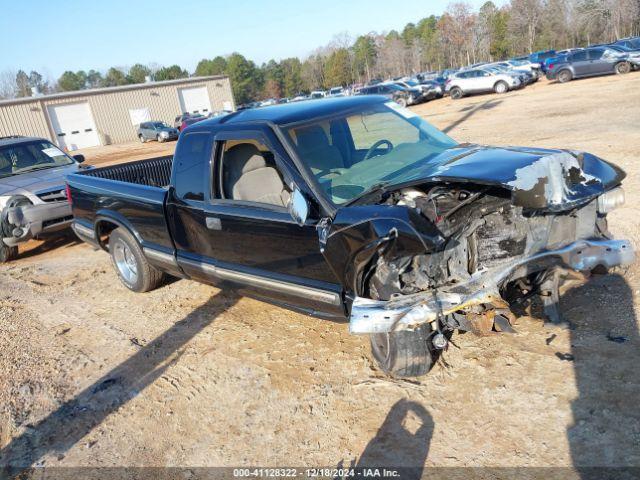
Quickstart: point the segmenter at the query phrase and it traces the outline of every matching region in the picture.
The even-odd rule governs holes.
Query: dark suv
[[[549,80],[557,80],[561,83],[567,82],[575,78],[579,78],[609,74],[617,73],[622,74],[628,73],[632,67],[629,56],[610,48],[604,47],[594,47],[574,52],[562,57],[559,57],[556,61],[549,64],[546,75]]]

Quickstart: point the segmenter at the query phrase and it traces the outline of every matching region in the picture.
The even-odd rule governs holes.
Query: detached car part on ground
[[[17,137],[0,138],[0,263],[14,259],[18,254],[18,245],[33,238],[55,232],[69,227],[72,220],[71,209],[67,201],[65,190],[65,175],[79,171],[79,164],[85,159],[80,155],[72,158],[46,140],[37,138]]]
[[[357,96],[247,110],[193,125],[181,135],[173,160],[153,160],[70,175],[68,179],[75,218],[74,229],[80,238],[110,252],[121,282],[134,291],[147,291],[160,285],[167,274],[232,288],[279,305],[318,316],[349,319],[351,333],[370,335],[373,355],[385,372],[402,377],[426,374],[457,330],[480,333],[512,331],[517,307],[534,298],[539,298],[550,321],[561,322],[558,287],[567,276],[631,263],[635,255],[628,241],[612,239],[607,230],[606,214],[623,203],[622,170],[590,154],[572,151],[459,144],[408,110],[380,96]]]

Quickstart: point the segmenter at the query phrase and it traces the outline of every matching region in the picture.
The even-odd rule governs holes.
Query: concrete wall
[[[161,120],[172,125],[176,116],[182,113],[178,93],[181,88],[207,86],[212,111],[221,110],[226,101],[235,107],[230,81],[227,77],[204,77],[186,79],[181,81],[157,82],[149,84],[84,91],[71,94],[53,95],[30,99],[20,99],[0,102],[0,136],[16,135],[35,136],[47,138],[55,142],[47,108],[51,105],[88,102],[101,140],[102,145],[123,143],[136,140],[136,128],[131,121],[129,110],[149,108],[152,120]]]

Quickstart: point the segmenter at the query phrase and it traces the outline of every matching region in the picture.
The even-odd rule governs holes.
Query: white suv
[[[505,93],[513,89],[519,88],[521,83],[520,79],[511,75],[504,73],[491,72],[481,69],[471,69],[454,74],[450,77],[445,86],[445,91],[448,92],[452,99],[458,99],[468,94],[492,92],[499,93]]]

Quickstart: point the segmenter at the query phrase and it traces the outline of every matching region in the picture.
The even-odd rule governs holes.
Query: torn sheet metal
[[[401,330],[412,329],[421,324],[433,321],[438,318],[475,305],[488,304],[506,306],[499,292],[499,286],[510,279],[521,267],[540,270],[557,266],[579,271],[590,270],[599,265],[609,268],[620,265],[628,265],[634,261],[635,255],[630,242],[625,240],[580,240],[559,249],[540,252],[534,255],[514,260],[508,264],[478,272],[467,282],[453,286],[446,290],[431,290],[411,295],[397,296],[387,302],[356,297],[353,303],[350,318],[350,332],[358,334],[379,333]]]
[[[557,207],[570,202],[577,193],[578,186],[600,186],[601,182],[598,178],[590,174],[583,172],[576,156],[567,152],[560,152],[540,157],[540,159],[515,171],[515,179],[506,184],[522,197],[528,191],[533,197],[543,197],[534,203],[547,203],[549,207]]]

